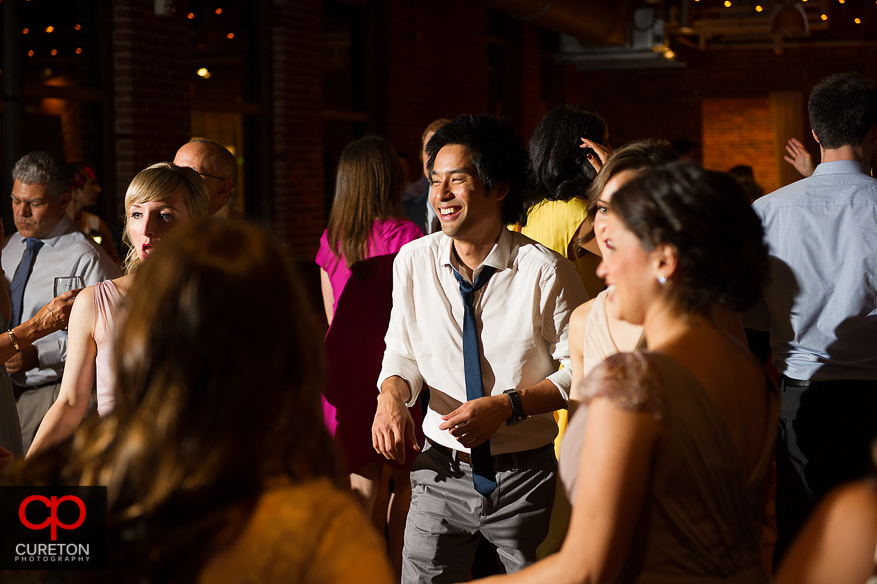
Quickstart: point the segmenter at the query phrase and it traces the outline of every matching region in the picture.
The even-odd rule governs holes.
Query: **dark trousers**
[[[798,381],[782,376],[781,381],[782,403],[776,449],[777,482],[776,505],[778,536],[774,554],[774,565],[778,566],[782,557],[822,496],[835,487],[847,481],[863,477],[871,467],[871,444],[877,435],[877,381],[863,380],[823,381]]]

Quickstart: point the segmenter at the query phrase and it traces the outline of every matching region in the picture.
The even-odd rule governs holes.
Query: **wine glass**
[[[54,278],[54,296],[56,297],[70,290],[79,289],[83,288],[84,286],[83,278],[79,276],[63,276]],[[65,332],[68,327],[64,327]]]

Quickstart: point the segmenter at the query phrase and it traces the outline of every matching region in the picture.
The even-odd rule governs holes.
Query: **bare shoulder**
[[[847,484],[837,489],[826,498],[825,504],[828,522],[853,528],[857,526],[863,530],[862,536],[870,533],[877,537],[877,483],[871,479]]]
[[[575,324],[579,326],[584,326],[593,307],[596,299],[593,298],[578,306],[573,312],[570,318],[570,323],[571,325]]]
[[[95,295],[93,290],[94,286],[90,286],[83,289],[76,295],[73,307],[73,311],[80,311],[84,310],[86,306],[92,307],[93,305]]]

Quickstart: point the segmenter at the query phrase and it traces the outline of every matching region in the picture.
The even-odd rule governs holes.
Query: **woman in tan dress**
[[[710,582],[765,583],[769,580],[760,562],[762,512],[780,399],[759,365],[740,342],[716,326],[710,317],[714,302],[739,311],[756,302],[767,271],[767,254],[761,226],[738,184],[729,176],[678,163],[655,169],[621,187],[612,198],[612,211],[600,236],[609,253],[599,271],[615,289],[610,297],[622,319],[642,326],[650,350],[615,354],[595,369],[579,389],[583,404],[570,424],[560,464],[561,476],[574,502],[570,528],[560,552],[506,579],[510,582],[562,584],[568,582]]]

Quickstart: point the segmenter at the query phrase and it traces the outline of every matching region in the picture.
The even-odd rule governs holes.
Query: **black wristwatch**
[[[507,420],[506,424],[510,426],[521,422],[527,419],[520,396],[518,394],[516,389],[510,389],[503,392],[505,394],[509,396],[512,408],[512,416]]]

